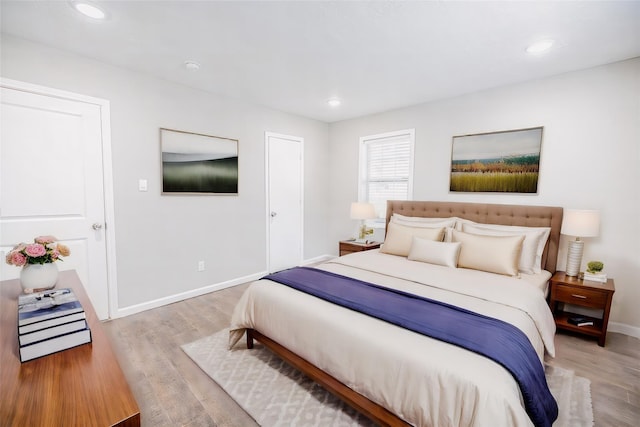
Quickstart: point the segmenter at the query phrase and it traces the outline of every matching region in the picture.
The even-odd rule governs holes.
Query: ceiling
[[[93,1],[107,13],[107,20],[96,21],[78,14],[66,1],[2,1],[0,5],[2,32],[195,88],[327,122],[332,122],[558,74],[640,56],[640,1],[441,2],[437,1],[289,1],[285,2],[205,1]],[[525,53],[527,44],[543,38],[554,38],[556,42],[552,50],[542,56]],[[188,71],[183,65],[187,59],[201,63],[200,71]],[[326,101],[337,96],[343,103],[338,107],[329,107]]]

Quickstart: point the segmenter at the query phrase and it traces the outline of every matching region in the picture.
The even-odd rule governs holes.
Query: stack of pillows
[[[459,267],[518,277],[521,273],[528,274],[537,274],[542,272],[542,255],[550,233],[550,227],[532,227],[483,224],[456,217],[446,218],[434,218],[412,217],[393,214],[387,228],[385,241],[379,252],[406,257],[410,260],[423,262],[455,268]]]

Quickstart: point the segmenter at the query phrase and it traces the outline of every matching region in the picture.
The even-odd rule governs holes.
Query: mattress
[[[230,345],[234,345],[241,338],[245,328],[253,328],[284,346],[353,389],[412,424],[419,426],[477,426],[496,425],[527,426],[532,425],[523,405],[519,387],[509,372],[493,361],[462,348],[433,339],[335,305],[268,280],[260,280],[251,284],[237,305],[232,318]],[[324,270],[445,302],[511,323],[524,332],[531,342],[542,365],[545,352],[553,356],[555,324],[546,302],[544,290],[549,273],[517,278],[466,269],[457,269],[413,261],[375,251],[366,251],[338,258],[317,267]]]

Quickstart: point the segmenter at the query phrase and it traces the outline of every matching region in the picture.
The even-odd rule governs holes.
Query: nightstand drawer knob
[[[576,294],[572,294],[572,297],[584,299],[586,299],[589,297],[585,296]]]

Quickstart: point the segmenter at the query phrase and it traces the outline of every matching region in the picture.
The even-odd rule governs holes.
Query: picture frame
[[[529,128],[468,135],[454,136],[452,142],[452,149],[450,175],[450,192],[522,193],[537,195],[543,127]]]
[[[219,195],[238,195],[238,140],[164,128],[160,128],[160,143],[162,163],[162,195],[184,194]]]

